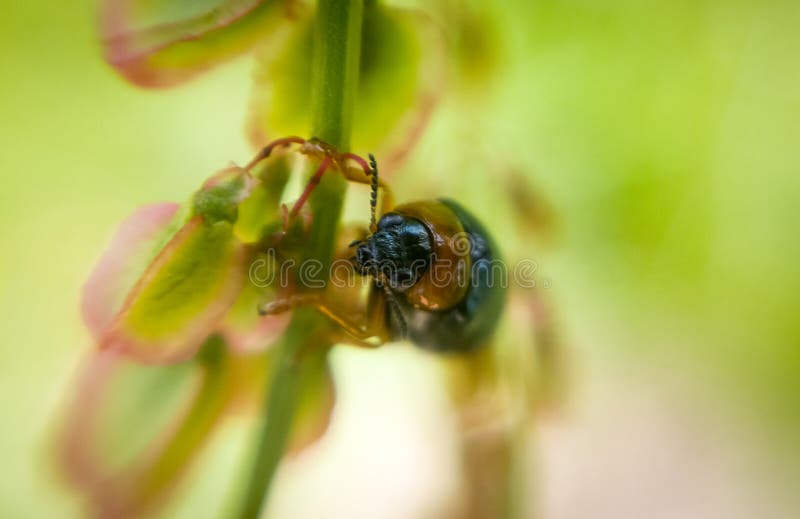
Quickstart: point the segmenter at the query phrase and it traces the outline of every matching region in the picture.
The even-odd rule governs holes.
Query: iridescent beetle
[[[369,230],[348,245],[349,252],[339,256],[348,258],[355,272],[372,280],[365,296],[356,288],[347,288],[347,294],[333,287],[324,291],[301,291],[262,305],[258,310],[263,314],[276,314],[301,306],[313,306],[334,321],[345,331],[350,342],[373,347],[392,340],[408,339],[422,348],[442,352],[465,352],[474,350],[487,342],[494,333],[505,303],[506,271],[494,242],[480,222],[461,205],[448,199],[418,201],[391,207],[392,196],[388,187],[379,179],[376,161],[371,154],[369,163],[358,155],[340,152],[319,140],[288,137],[270,143],[252,160],[247,169],[269,156],[274,149],[295,144],[300,146],[300,152],[321,160],[318,168],[288,215],[289,220],[297,217],[301,208],[330,166],[340,171],[348,181],[371,184],[371,218]],[[383,189],[382,216],[376,220],[378,190]],[[345,302],[353,298],[361,308],[356,310]],[[357,168],[350,167],[349,162],[357,164]]]

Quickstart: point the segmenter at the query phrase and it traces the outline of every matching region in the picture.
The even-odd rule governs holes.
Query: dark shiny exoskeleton
[[[471,351],[488,342],[496,327],[503,309],[507,282],[505,266],[500,260],[496,245],[480,222],[458,203],[448,199],[403,204],[381,217],[374,233],[358,245],[354,262],[360,274],[375,276],[376,287],[387,292],[386,324],[393,339],[407,338],[422,348],[440,352]]]

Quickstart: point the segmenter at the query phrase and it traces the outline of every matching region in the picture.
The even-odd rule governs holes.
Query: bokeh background
[[[531,435],[538,478],[525,490],[545,518],[610,517],[795,517],[800,510],[800,319],[800,242],[798,236],[800,101],[800,6],[794,1],[676,0],[660,2],[519,0],[486,5],[486,23],[465,42],[484,53],[465,65],[478,76],[472,86],[451,85],[415,153],[393,180],[400,199],[449,195],[472,207],[514,257],[535,257],[555,308],[568,362],[566,396],[562,407],[544,415]],[[184,200],[210,173],[233,160],[243,163],[251,154],[242,133],[253,62],[243,57],[179,89],[147,92],[124,83],[101,59],[92,2],[10,2],[4,2],[0,19],[0,171],[3,177],[0,210],[0,319],[4,336],[0,366],[0,517],[70,517],[83,515],[82,499],[63,485],[53,464],[54,434],[81,358],[91,347],[77,307],[81,284],[118,223],[137,206],[151,201]],[[439,517],[459,498],[458,465],[453,421],[432,359],[406,346],[371,352],[343,349],[334,354],[339,397],[330,432],[318,445],[283,466],[269,509],[274,517]],[[249,424],[241,422],[222,429],[164,516],[215,517],[237,480]],[[506,179],[520,177],[547,209],[547,239],[532,238],[517,222],[526,212],[513,209]]]

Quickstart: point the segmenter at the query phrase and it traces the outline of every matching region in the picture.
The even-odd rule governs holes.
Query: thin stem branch
[[[238,517],[249,519],[259,517],[263,503],[267,497],[276,471],[285,450],[292,427],[295,411],[313,362],[306,355],[324,355],[330,346],[325,337],[324,329],[328,324],[321,315],[309,309],[297,309],[275,355],[273,370],[263,412],[263,422],[260,430],[253,468]],[[346,152],[348,147],[359,70],[363,0],[318,0],[315,24],[314,56],[312,83],[312,135]],[[305,258],[319,260],[325,268],[330,264],[338,222],[340,218],[346,181],[339,175],[326,175],[312,194],[310,200],[314,218]],[[319,272],[327,272],[327,267]]]

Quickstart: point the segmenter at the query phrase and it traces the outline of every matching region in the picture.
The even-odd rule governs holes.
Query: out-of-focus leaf
[[[60,462],[69,482],[86,493],[94,515],[106,517],[137,517],[153,513],[167,498],[188,472],[217,427],[230,414],[260,410],[263,401],[266,377],[271,370],[273,351],[252,355],[235,355],[217,335],[209,339],[192,361],[166,366],[144,366],[114,352],[102,351],[93,353],[79,374],[76,394],[66,411],[66,419],[60,445]],[[334,401],[333,385],[325,350],[308,355],[307,388],[300,400],[290,446],[291,452],[297,452],[320,437],[326,431]]]
[[[234,237],[232,224],[224,220],[209,223],[201,216],[195,216],[184,225],[150,264],[129,295],[122,309],[101,340],[100,347],[128,354],[144,362],[171,362],[189,357],[213,330],[239,293],[245,276],[245,247]]]
[[[202,216],[207,223],[212,223],[223,221],[233,224],[238,220],[239,204],[249,197],[256,186],[256,181],[246,170],[233,166],[218,172],[204,182],[203,186],[194,194],[192,201],[193,214]]]
[[[213,339],[193,362],[161,367],[141,366],[113,352],[103,351],[93,354],[81,373],[76,397],[68,411],[61,452],[62,465],[70,481],[87,492],[96,515],[108,517],[132,517],[155,507],[175,485],[203,446],[232,396],[231,391],[229,362],[223,343]]]
[[[308,351],[301,359],[304,364],[303,371],[305,378],[302,393],[298,402],[288,449],[289,453],[296,454],[320,439],[326,431],[330,421],[335,401],[335,387],[329,360],[329,349]],[[253,355],[232,353],[235,371],[236,398],[228,411],[240,416],[257,417],[262,411],[269,387],[265,380],[271,375],[276,355],[276,349],[269,349]]]
[[[501,44],[504,40],[503,29],[498,20],[498,5],[480,0],[441,0],[431,4],[432,15],[437,17],[444,29],[448,47],[448,56],[452,57],[450,61],[456,80],[453,85],[457,91],[485,96],[487,87],[491,84],[491,80],[497,75],[505,54]]]
[[[252,189],[250,195],[238,205],[238,216],[234,231],[241,242],[245,243],[253,243],[262,239],[265,230],[275,228],[281,219],[280,201],[291,172],[291,166],[288,156],[282,155],[263,162],[254,168],[254,175],[259,181]]]
[[[275,297],[276,291],[280,277],[279,267],[273,255],[267,254],[258,254],[247,266],[248,270],[244,285],[235,302],[226,315],[219,328],[230,346],[239,352],[257,351],[271,345],[274,341],[285,329],[288,324],[291,314],[287,312],[279,315],[260,316],[257,311],[258,305],[263,302],[269,297]]]
[[[492,344],[469,354],[441,359],[450,396],[459,413],[466,434],[480,435],[490,430],[497,430],[498,424],[512,425],[526,422],[547,413],[555,412],[563,402],[569,375],[565,368],[565,359],[569,354],[559,334],[552,304],[540,289],[518,289],[513,291],[507,308],[507,318],[503,320]]]
[[[354,138],[360,149],[379,151],[384,166],[388,167],[400,161],[420,136],[444,86],[442,43],[437,29],[426,16],[419,12],[383,7],[377,3],[365,12],[358,100],[355,108]]]
[[[283,329],[285,318],[260,318],[256,305],[265,297],[263,284],[257,286],[247,279],[255,251],[251,245],[259,241],[264,234],[280,229],[281,215],[278,202],[289,174],[286,161],[277,160],[278,167],[257,167],[258,179],[240,167],[229,167],[210,177],[194,195],[184,211],[179,213],[178,204],[160,204],[140,209],[123,223],[84,288],[83,311],[86,322],[101,347],[122,350],[142,361],[165,362],[186,358],[212,332],[221,331],[236,350],[243,351],[265,347]],[[239,294],[246,282],[246,290]]]
[[[305,363],[303,389],[297,408],[289,445],[289,452],[297,453],[317,440],[324,434],[328,427],[335,402],[335,388],[329,363],[329,350],[311,352],[302,359]]]
[[[165,0],[101,0],[100,31],[106,60],[131,82],[144,87],[166,87],[182,82],[213,66],[230,59],[252,48],[258,40],[275,27],[287,8],[288,0],[201,0],[187,1]]]
[[[250,244],[259,243],[269,230],[279,228],[281,217],[279,202],[290,173],[290,165],[286,157],[280,156],[257,167],[255,171],[257,178],[239,168],[231,168],[218,174],[195,196],[194,203],[196,212],[235,222],[234,233],[238,241]],[[257,311],[258,305],[269,296],[274,298],[279,279],[276,258],[270,254],[250,254],[244,271],[246,275],[241,291],[218,328],[232,348],[240,352],[255,351],[267,347],[286,327],[290,314],[286,313],[278,316],[260,316]]]
[[[420,135],[436,103],[443,84],[442,42],[436,29],[426,17],[414,11],[371,3],[365,7],[360,77],[353,124],[352,150],[374,150],[381,158],[385,170],[400,161]],[[247,129],[253,146],[260,146],[277,135],[306,134],[310,126],[310,92],[313,36],[311,18],[302,18],[260,47]]]
[[[123,304],[126,295],[164,244],[177,229],[180,218],[176,216],[180,206],[175,203],[162,203],[141,207],[120,224],[108,248],[98,262],[84,286],[82,297],[82,312],[84,321],[95,339],[99,338],[103,331],[110,323]]]

